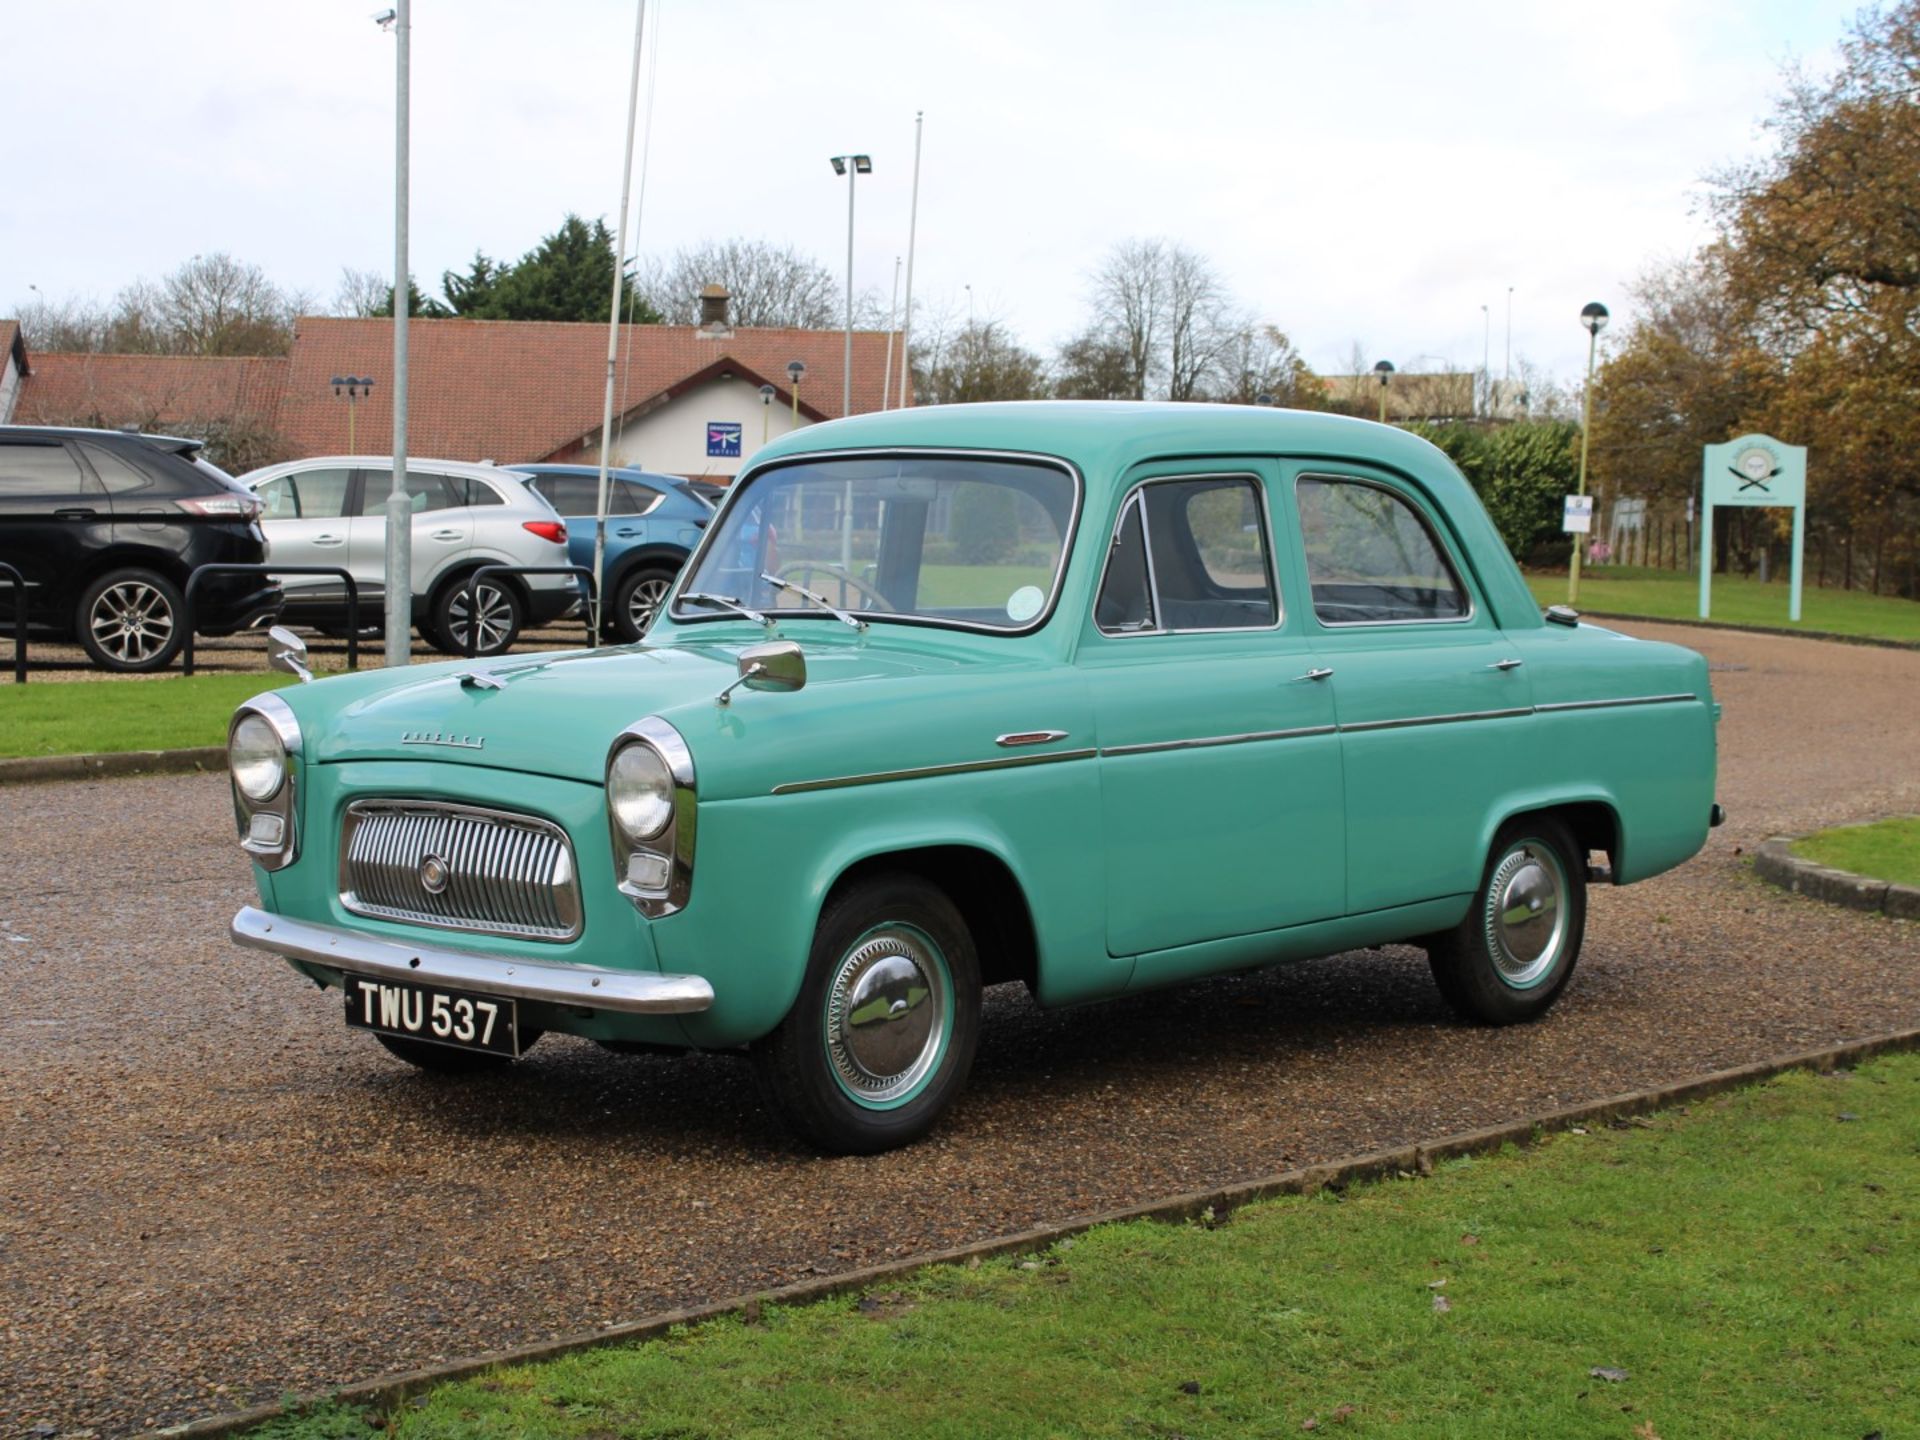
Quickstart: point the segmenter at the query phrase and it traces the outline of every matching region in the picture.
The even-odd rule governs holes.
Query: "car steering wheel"
[[[802,561],[790,565],[778,572],[781,579],[815,590],[820,588],[810,583],[815,573],[827,576],[840,585],[839,604],[846,609],[891,611],[895,608],[885,595],[869,583],[836,565],[814,561]],[[847,606],[849,587],[866,602],[855,606]]]

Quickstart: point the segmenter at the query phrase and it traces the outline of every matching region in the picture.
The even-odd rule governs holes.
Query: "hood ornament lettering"
[[[478,750],[484,748],[484,736],[461,735],[447,732],[417,730],[403,732],[400,738],[400,744],[407,745],[437,746]]]

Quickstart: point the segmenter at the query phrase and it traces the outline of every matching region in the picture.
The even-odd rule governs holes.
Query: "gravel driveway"
[[[220,776],[68,783],[0,790],[0,846],[9,883],[0,925],[0,1438],[45,1425],[110,1435],[1009,1231],[1052,1219],[1258,1175],[1920,1022],[1920,928],[1795,899],[1753,880],[1740,853],[1773,831],[1920,808],[1920,654],[1637,624],[1635,632],[1695,645],[1716,661],[1728,825],[1681,871],[1619,892],[1597,890],[1579,977],[1548,1020],[1519,1030],[1470,1029],[1449,1019],[1415,951],[1364,952],[1103,1006],[1047,1015],[1014,989],[994,992],[970,1093],[929,1142],[882,1158],[822,1159],[793,1145],[761,1110],[746,1066],[726,1058],[637,1059],[550,1037],[513,1076],[455,1083],[416,1074],[340,1024],[338,1000],[224,939],[229,915],[252,894]]]

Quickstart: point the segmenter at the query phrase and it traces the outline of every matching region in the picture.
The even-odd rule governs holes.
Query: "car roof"
[[[343,467],[392,470],[392,455],[349,455],[309,456],[255,468],[238,478],[252,486],[258,477],[264,478],[306,469]],[[527,474],[518,468],[467,461],[446,460],[424,456],[411,456],[406,460],[409,466],[479,478],[502,478],[524,482]]]
[[[125,441],[138,441],[165,451],[190,455],[204,448],[206,443],[203,439],[119,429],[88,427],[6,425],[0,427],[0,438],[47,436],[81,439],[107,439]]]
[[[599,475],[599,466],[565,463],[543,463],[517,464],[507,467],[526,474],[543,475]],[[687,482],[681,477],[630,466],[610,466],[608,473],[619,478],[678,486]]]

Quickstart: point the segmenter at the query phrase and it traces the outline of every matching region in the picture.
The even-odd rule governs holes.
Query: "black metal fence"
[[[358,666],[359,644],[359,597],[357,585],[351,573],[344,567],[234,563],[202,565],[193,570],[188,579],[183,596],[184,647],[182,653],[184,675],[191,676],[194,672],[195,620],[194,607],[195,593],[204,577],[216,574],[252,574],[280,576],[302,574],[336,576],[345,583],[347,618],[347,668],[354,671]]]
[[[478,591],[483,578],[501,574],[528,575],[575,575],[584,582],[585,620],[588,647],[593,647],[597,641],[596,617],[597,611],[597,593],[592,569],[582,566],[539,566],[485,565],[474,571],[466,580],[468,622],[465,652],[469,658],[477,658],[479,633]]]
[[[0,562],[0,582],[11,586],[13,596],[14,684],[27,684],[27,652],[28,600],[26,583],[20,571],[11,564]]]

